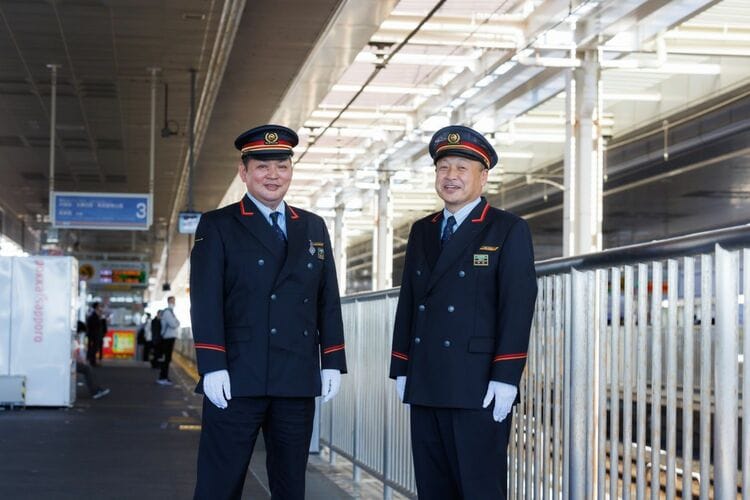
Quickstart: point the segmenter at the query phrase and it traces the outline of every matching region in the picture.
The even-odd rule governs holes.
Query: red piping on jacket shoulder
[[[443,212],[439,212],[433,217],[431,221],[432,223],[436,223],[440,218]]]
[[[288,205],[287,205],[289,209],[291,215],[291,219],[293,219],[295,220],[299,218],[299,216],[295,210],[294,209],[294,208]]]
[[[481,214],[480,218],[476,219],[472,219],[471,223],[478,223],[483,222],[490,206],[491,205],[487,202]]]
[[[254,215],[254,212],[251,211],[247,211],[244,206],[244,197],[240,202],[241,214],[244,216],[250,216]]]

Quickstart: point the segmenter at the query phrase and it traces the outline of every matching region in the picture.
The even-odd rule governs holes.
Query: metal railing
[[[750,281],[750,226],[742,226],[570,258],[537,263],[539,291],[526,370],[521,382],[521,403],[515,407],[509,454],[509,498],[653,498],[699,495],[701,499],[750,498],[750,420],[742,418],[744,381],[750,380],[750,367],[742,361],[750,352],[747,318],[750,314],[750,302],[744,302],[744,288]],[[384,483],[384,498],[390,498],[394,490],[409,496],[415,496],[407,407],[398,401],[392,382],[386,378],[398,289],[346,297],[342,299],[350,374],[345,377],[340,396],[321,408],[321,442],[330,448],[333,461],[338,453],[353,462],[355,481],[364,469]]]

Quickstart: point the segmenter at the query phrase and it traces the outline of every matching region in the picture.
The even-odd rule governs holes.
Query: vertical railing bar
[[[666,347],[666,390],[667,394],[666,407],[666,453],[666,500],[674,500],[676,491],[676,449],[677,407],[677,311],[678,289],[678,262],[674,259],[668,259],[667,281],[668,313]]]
[[[637,401],[636,474],[636,500],[644,500],[646,495],[646,458],[645,460],[647,402],[646,398],[647,384],[647,338],[648,280],[648,268],[646,264],[638,264],[637,314],[637,375],[637,392],[636,397]]]
[[[596,402],[598,401],[598,355],[596,341],[599,331],[599,319],[598,287],[600,283],[598,272],[590,271],[587,274],[587,289],[586,342],[586,370],[585,374],[586,388],[586,438],[587,442],[586,451],[586,488],[587,498],[593,498],[597,490],[598,472],[598,464],[596,457],[598,434],[598,415]]]
[[[620,410],[619,367],[620,319],[620,289],[621,273],[619,268],[612,268],[611,289],[611,305],[612,303],[610,354],[609,362],[610,366],[610,419],[611,423],[610,432],[610,447],[609,454],[610,464],[609,468],[610,484],[610,495],[613,499],[617,498],[618,481],[619,477],[618,469],[619,461],[619,432]],[[630,293],[632,298],[632,290]]]
[[[552,431],[552,394],[554,379],[553,375],[554,351],[553,309],[554,285],[552,276],[547,276],[544,281],[545,289],[545,315],[544,356],[545,368],[544,391],[544,414],[543,467],[542,471],[543,475],[543,494],[542,498],[546,500],[550,499],[551,491],[551,456],[552,440],[553,436]]]
[[[570,420],[571,438],[569,443],[570,451],[570,487],[569,498],[579,499],[592,497],[587,491],[591,482],[587,480],[588,464],[587,449],[589,448],[588,425],[588,416],[591,409],[588,403],[590,399],[589,385],[587,379],[588,350],[587,345],[588,315],[590,309],[588,299],[588,273],[572,270],[573,284],[573,304],[572,315],[573,322],[571,346],[571,412],[574,407],[579,413],[582,409],[584,414]]]
[[[634,272],[632,266],[625,266],[624,325],[622,339],[622,354],[620,358],[622,362],[622,384],[623,388],[622,419],[622,431],[623,435],[622,446],[622,465],[623,469],[622,490],[622,499],[629,500],[631,494],[632,472],[632,410],[633,388],[632,377],[633,369],[632,365],[633,353],[633,304]]]
[[[652,372],[651,385],[651,500],[659,500],[660,492],[661,434],[661,403],[663,360],[662,351],[661,311],[662,303],[662,264],[658,262],[652,262],[651,295],[651,337],[652,357],[651,368]]]
[[[359,443],[360,439],[360,420],[359,416],[361,412],[360,404],[361,400],[358,394],[362,394],[362,383],[360,373],[354,372],[354,382],[353,403],[352,408],[353,412],[352,419],[353,430],[352,435],[352,480],[357,482],[361,476],[359,463],[362,459]],[[356,360],[359,366],[364,366],[364,362],[363,358],[365,349],[363,338],[365,337],[360,336],[356,345]],[[365,315],[363,312],[363,304],[359,301],[357,301],[358,332],[366,331],[366,326],[363,324],[365,320]]]
[[[742,396],[740,400],[742,412],[742,494],[744,499],[750,496],[750,417],[747,410],[748,407],[744,397],[749,394],[750,381],[750,338],[750,250],[746,249],[743,252],[743,280],[742,284],[743,294],[743,337],[742,352],[743,360],[742,383]]]
[[[713,284],[712,255],[701,255],[701,335],[700,400],[700,499],[705,500],[710,498],[711,437],[711,377],[712,373],[711,366],[711,328],[712,316]]]
[[[508,467],[508,476],[509,480],[508,491],[508,499],[515,500],[518,498],[516,490],[517,474],[518,474],[516,457],[518,452],[517,448],[517,444],[519,425],[519,417],[518,406],[515,406],[510,414],[513,417],[509,442]],[[518,384],[521,385],[522,381]]]
[[[553,496],[554,500],[560,500],[562,470],[561,449],[563,434],[562,436],[561,413],[563,408],[562,401],[563,386],[560,382],[562,373],[563,362],[562,357],[564,336],[568,332],[563,330],[563,324],[562,320],[563,316],[562,306],[563,300],[563,281],[560,275],[554,277],[554,284],[555,294],[554,299],[555,303],[554,308],[554,374],[554,427],[553,434],[554,438],[553,449]]]
[[[607,269],[597,270],[598,275],[599,295],[599,327],[598,335],[594,338],[598,360],[598,372],[596,377],[598,381],[597,398],[597,448],[598,452],[597,467],[597,498],[604,499],[606,488],[606,453],[607,391],[606,363],[607,359],[609,333],[607,328],[609,291],[608,282],[609,273]]]
[[[571,490],[570,479],[572,471],[570,449],[572,445],[571,425],[572,401],[572,373],[571,375],[572,367],[571,359],[572,347],[572,338],[573,306],[572,291],[573,271],[565,275],[564,279],[565,295],[565,313],[564,317],[565,331],[563,360],[564,364],[563,375],[564,379],[563,390],[563,472],[562,476],[563,480],[563,499],[569,499]]]
[[[535,361],[534,356],[536,339],[533,334],[530,340],[529,351],[532,355],[527,364],[528,377],[527,382],[527,411],[525,423],[525,442],[526,446],[525,451],[525,494],[526,498],[532,498],[534,486],[533,479],[533,463],[534,439],[532,431],[534,423],[536,406],[535,395],[536,382]]]
[[[685,257],[683,263],[683,274],[684,278],[683,293],[683,319],[684,323],[683,334],[683,381],[682,398],[683,418],[682,422],[683,444],[683,469],[682,498],[692,498],[693,435],[693,402],[694,392],[693,388],[694,380],[694,314],[695,274],[694,257]]]
[[[543,387],[546,376],[544,372],[544,356],[543,352],[544,344],[543,340],[544,324],[544,319],[546,303],[542,300],[542,307],[537,307],[537,315],[536,328],[534,334],[535,338],[534,361],[535,370],[534,374],[536,381],[535,399],[534,440],[534,469],[533,474],[534,494],[534,498],[541,498],[541,493],[542,449],[543,451],[542,417],[544,412],[543,407]],[[542,298],[544,298],[544,288],[540,286]]]
[[[739,346],[738,335],[738,256],[736,251],[728,251],[716,244],[716,334],[714,339],[715,359],[715,407],[714,438],[714,488],[715,497],[720,499],[736,497],[737,482],[738,430],[738,380],[739,376],[738,363]]]

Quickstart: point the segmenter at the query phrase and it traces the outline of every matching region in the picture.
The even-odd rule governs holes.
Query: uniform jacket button
[[[450,347],[451,343],[449,340],[444,340],[443,342],[443,346],[447,348],[448,347]]]
[[[425,311],[426,308],[424,304],[421,304],[418,306],[418,310],[421,311]]]
[[[419,344],[421,342],[421,338],[416,336],[414,340],[415,344]]]
[[[465,273],[462,269],[460,272],[459,270],[458,276],[461,278],[465,277]]]
[[[277,333],[277,329],[275,328],[271,328],[270,332],[272,335]]]
[[[312,269],[313,268],[313,264],[312,263],[308,263],[307,266],[308,269]]]
[[[455,311],[455,310],[454,306],[450,305],[449,305],[447,309],[449,313],[451,313]]]
[[[417,276],[421,276],[422,273],[421,270],[417,270],[416,273]]]
[[[264,259],[259,259],[257,262],[259,266],[263,266],[265,263]]]
[[[275,294],[271,294],[270,298],[272,299],[270,300],[275,300],[277,299],[277,295]]]
[[[308,330],[304,330],[303,332],[303,336],[308,336],[309,334]]]
[[[309,302],[309,298],[304,298],[303,301],[303,303],[307,304]]]

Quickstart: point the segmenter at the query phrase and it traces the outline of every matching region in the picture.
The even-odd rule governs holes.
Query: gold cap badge
[[[268,144],[274,144],[278,143],[278,134],[274,132],[267,132],[264,137],[265,143]]]
[[[457,133],[453,132],[448,135],[447,140],[449,144],[458,144],[460,141],[460,135]]]

